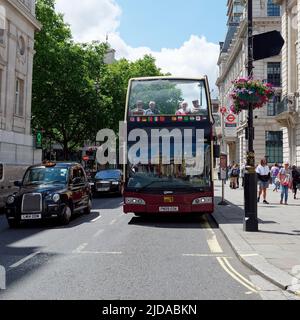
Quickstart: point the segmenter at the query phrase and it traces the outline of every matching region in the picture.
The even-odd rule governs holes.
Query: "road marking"
[[[99,236],[100,234],[104,232],[104,230],[102,229],[98,230],[93,236],[95,238]]]
[[[210,224],[209,223],[205,217],[205,221],[204,225],[209,235],[207,242],[211,252],[214,253],[218,254],[223,253],[221,246],[220,246],[215,233],[212,229]]]
[[[110,225],[112,225],[116,223],[117,219],[113,219],[110,223]]]
[[[85,248],[88,244],[89,243],[84,243],[80,245],[77,249],[73,250],[73,253],[79,253],[85,249]]]
[[[241,254],[242,257],[248,257],[257,256],[260,254],[254,253],[252,254]]]
[[[10,266],[9,268],[14,269],[12,268],[16,268],[32,258],[37,255],[41,253],[42,252],[38,251],[36,252],[31,254],[27,256],[15,263]]]
[[[110,255],[122,255],[122,252],[107,252],[91,251],[81,251],[77,253],[84,254],[95,254]]]
[[[101,215],[98,216],[98,217],[92,220],[91,221],[91,222],[95,222],[99,220],[101,217]]]
[[[257,288],[249,281],[245,278],[232,267],[226,258],[220,257],[217,258],[217,259],[222,268],[233,278],[249,290],[254,293],[257,293],[258,288]]]
[[[225,256],[227,255],[223,255],[221,256],[213,253],[211,254],[182,254],[183,256],[190,257],[218,257],[216,256],[221,257],[225,257],[230,259],[232,257]]]

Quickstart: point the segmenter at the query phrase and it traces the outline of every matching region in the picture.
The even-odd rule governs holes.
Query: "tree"
[[[106,104],[111,100],[101,96],[97,88],[96,83],[103,71],[104,65],[103,58],[107,49],[106,45],[95,42],[91,44],[75,44],[72,40],[70,28],[63,20],[63,16],[55,13],[54,0],[37,0],[37,17],[42,23],[43,27],[36,37],[36,54],[34,59],[33,78],[33,99],[32,108],[34,128],[44,128],[48,137],[62,145],[64,150],[65,159],[68,159],[69,152],[82,145],[87,140],[96,135],[97,129],[104,125],[101,110],[102,102]]]
[[[130,62],[126,59],[122,59],[111,65],[106,66],[106,69],[101,80],[101,91],[103,95],[111,97],[111,105],[106,107],[106,111],[105,118],[110,128],[117,130],[119,122],[124,120],[125,108],[127,91],[129,80],[136,77],[146,77],[163,75],[155,63],[155,59],[151,55],[146,55],[142,58],[134,62]]]
[[[110,128],[118,131],[118,122],[124,118],[126,95],[129,78],[136,77],[161,75],[160,69],[155,65],[155,58],[147,56],[134,62],[130,62],[124,59],[110,65],[104,65],[104,57],[109,47],[105,44],[97,42],[86,44],[74,43],[69,25],[65,23],[63,15],[55,13],[55,0],[37,0],[36,9],[37,18],[42,24],[42,29],[36,36],[35,47],[36,53],[34,58],[33,77],[32,124],[34,129],[44,129],[46,137],[62,145],[64,152],[65,159],[68,160],[69,153],[81,147],[85,141],[94,141],[98,130],[104,128]]]

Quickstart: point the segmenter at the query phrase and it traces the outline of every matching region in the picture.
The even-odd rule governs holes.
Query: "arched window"
[[[268,1],[267,4],[267,15],[270,16],[280,16],[280,5],[275,4],[274,5],[273,0],[266,0]]]

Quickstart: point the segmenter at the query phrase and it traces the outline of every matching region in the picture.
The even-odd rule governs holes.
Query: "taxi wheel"
[[[92,201],[93,200],[89,199],[88,206],[87,207],[84,211],[85,214],[90,214],[92,209]]]
[[[20,220],[16,219],[12,220],[7,220],[8,224],[10,228],[18,228],[20,225]]]
[[[64,209],[64,211],[61,217],[60,216],[60,221],[62,225],[68,225],[70,221],[72,215],[72,211],[70,207],[67,204]]]

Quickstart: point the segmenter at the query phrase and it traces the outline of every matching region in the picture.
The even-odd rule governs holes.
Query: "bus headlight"
[[[52,197],[53,202],[57,203],[60,199],[60,195],[58,194],[54,194]]]
[[[132,205],[146,205],[145,201],[143,199],[137,198],[136,198],[129,197],[125,198],[125,204]]]
[[[198,198],[193,201],[192,205],[197,205],[208,204],[212,204],[213,202],[213,198],[211,197],[201,197],[203,198]]]
[[[8,202],[6,203],[10,205],[13,204],[15,201],[15,197],[14,196],[10,196],[8,197],[6,202]]]

